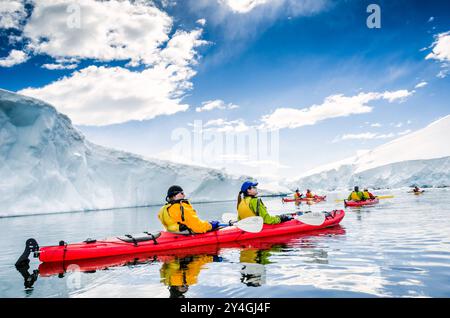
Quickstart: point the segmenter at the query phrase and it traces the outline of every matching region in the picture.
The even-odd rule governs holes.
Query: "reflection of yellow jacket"
[[[269,256],[272,256],[271,255],[270,251],[266,250],[250,249],[242,249],[240,253],[240,263],[255,263],[264,265],[272,263],[269,260]]]
[[[211,230],[213,228],[209,222],[201,220],[192,206],[187,200],[181,200],[180,202],[174,203],[168,203],[161,208],[158,214],[158,217],[163,225],[167,231],[172,232],[180,232],[180,225],[182,224],[188,227],[192,232],[197,233],[204,233]]]
[[[163,263],[160,272],[161,281],[164,285],[169,286],[188,286],[192,285],[197,284],[197,279],[200,272],[204,265],[208,263],[213,262],[213,257],[208,255],[201,255],[195,256],[192,260],[187,258],[181,259],[175,259],[168,262]]]

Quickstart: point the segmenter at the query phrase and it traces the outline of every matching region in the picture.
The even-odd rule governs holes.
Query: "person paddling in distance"
[[[414,187],[412,192],[415,193],[421,193],[425,191],[423,190],[419,190],[421,189],[417,186]]]
[[[359,191],[359,187],[355,185],[354,190],[348,197],[348,201],[360,201],[364,200],[364,197],[363,192]]]
[[[318,196],[314,195],[313,194],[310,189],[307,189],[306,193],[305,197],[306,195],[306,198],[315,198]]]
[[[300,200],[303,195],[303,194],[300,193],[298,187],[295,191],[294,195],[295,203],[296,206],[300,206],[301,202]]]
[[[242,184],[241,189],[238,196],[237,204],[238,216],[238,221],[246,218],[255,216],[259,216],[263,218],[264,224],[277,224],[291,220],[294,218],[290,215],[271,216],[267,211],[266,207],[260,198],[256,197],[258,193],[257,188],[258,183],[256,183],[249,181],[247,181]]]
[[[213,221],[210,222],[199,219],[196,211],[185,197],[183,189],[179,186],[173,184],[168,190],[166,198],[167,203],[161,208],[158,214],[158,217],[165,229],[169,232],[185,234],[190,234],[205,233],[209,231],[216,230],[219,226],[219,221]]]
[[[376,195],[375,197],[370,191],[369,193],[368,188],[365,188],[363,192],[363,199],[366,200],[370,200],[368,199],[372,200],[376,199]]]

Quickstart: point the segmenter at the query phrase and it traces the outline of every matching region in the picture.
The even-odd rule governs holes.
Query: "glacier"
[[[424,187],[450,187],[450,144],[447,139],[450,131],[450,115],[447,115],[424,128],[399,138],[356,156],[315,168],[296,178],[288,181],[289,188],[293,189],[298,186],[328,191],[352,189],[355,185],[377,189],[398,188],[415,186]]]
[[[169,186],[175,184],[181,185],[193,202],[203,202],[235,199],[243,181],[250,178],[246,176],[232,176],[219,170],[173,163],[161,160],[152,160],[133,154],[100,146],[90,142],[72,124],[70,119],[45,102],[4,90],[0,90],[0,217],[20,215],[105,209],[163,204]]]

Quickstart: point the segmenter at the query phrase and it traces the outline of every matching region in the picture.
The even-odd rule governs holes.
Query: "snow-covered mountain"
[[[0,90],[0,216],[99,209],[138,206],[163,203],[169,186],[175,184],[181,185],[193,201],[211,201],[235,199],[241,184],[246,177],[234,177],[218,170],[147,159],[130,153],[107,148],[91,143],[74,127],[68,117],[57,112],[55,108],[39,100]]]
[[[362,154],[337,162],[318,167],[310,171],[289,183],[290,189],[298,186],[326,190],[348,189],[356,185],[365,186],[373,188],[394,188],[415,185],[423,187],[435,187],[450,186],[450,143],[448,139],[450,131],[450,114],[434,122],[422,129],[394,140]]]

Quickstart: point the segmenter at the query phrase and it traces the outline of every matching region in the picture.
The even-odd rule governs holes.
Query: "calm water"
[[[2,236],[0,243],[0,297],[166,297],[182,295],[186,297],[429,297],[450,297],[450,193],[449,189],[429,190],[419,197],[401,191],[379,192],[378,194],[394,194],[396,198],[381,200],[378,206],[346,209],[347,214],[339,227],[332,230],[275,239],[251,247],[231,246],[223,248],[213,247],[199,251],[194,256],[160,257],[136,264],[114,267],[89,273],[67,272],[62,278],[57,275],[45,277],[39,276],[32,289],[25,289],[22,276],[15,269],[14,262],[21,253],[27,238],[34,237],[41,246],[57,244],[62,239],[69,242],[81,241],[89,237],[98,239],[121,234],[158,230],[160,226],[156,216],[158,207],[7,218],[0,218],[0,229]],[[201,217],[207,219],[219,219],[222,213],[234,211],[234,202],[194,205]],[[344,194],[328,194],[328,202],[310,206],[302,205],[301,209],[316,211],[343,208],[343,204],[334,202],[335,198],[342,198]],[[280,198],[264,199],[272,214],[296,210],[292,204],[281,204]],[[39,266],[38,259],[32,259],[30,272]]]

